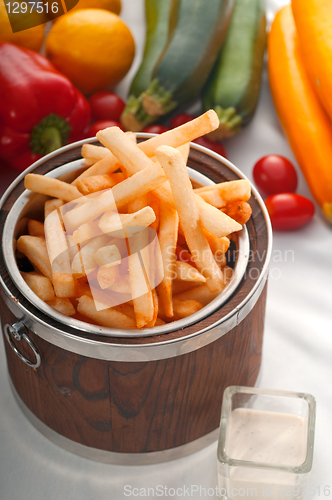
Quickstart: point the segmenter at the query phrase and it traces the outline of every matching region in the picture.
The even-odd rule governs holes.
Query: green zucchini
[[[129,95],[137,97],[146,90],[151,82],[154,69],[167,43],[170,32],[174,27],[176,20],[176,11],[178,0],[145,0],[146,26],[146,38],[142,62],[133,80],[130,88]]]
[[[220,47],[226,35],[232,12],[234,0],[180,0],[176,13],[177,19],[167,45],[153,72],[153,79],[148,87],[136,98],[132,96],[128,99],[127,105],[120,119],[125,127],[135,131],[142,130],[145,126],[173,109],[180,104],[197,96],[200,92],[206,81],[218,55]]]
[[[249,123],[254,114],[259,97],[266,41],[266,20],[264,4],[264,0],[235,0],[234,10],[227,35],[215,65],[203,90],[202,96],[203,108],[207,110],[212,108],[217,112],[220,122],[219,128],[208,136],[212,139],[216,140],[232,136]]]

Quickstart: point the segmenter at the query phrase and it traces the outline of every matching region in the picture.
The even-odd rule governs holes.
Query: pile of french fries
[[[118,329],[150,328],[184,318],[200,310],[221,292],[230,278],[231,270],[227,265],[225,256],[233,234],[240,230],[252,213],[247,201],[251,194],[250,183],[244,179],[193,189],[186,166],[191,141],[216,129],[220,123],[216,113],[211,110],[194,120],[136,145],[135,135],[112,126],[96,134],[103,147],[84,143],[82,153],[87,168],[70,184],[60,180],[35,174],[26,174],[25,188],[51,197],[45,202],[43,222],[32,219],[28,220],[28,234],[21,235],[16,242],[17,255],[26,256],[35,269],[31,272],[22,272],[23,278],[35,294],[60,313],[90,323]]]

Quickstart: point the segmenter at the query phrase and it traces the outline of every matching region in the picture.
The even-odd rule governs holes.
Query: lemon
[[[12,14],[12,18],[15,23],[15,25],[19,30],[21,26],[22,30],[24,30],[13,33],[8,17],[4,1],[0,1],[0,42],[8,42],[19,46],[37,51],[41,49],[44,37],[45,29],[43,24],[47,22],[47,18],[45,13],[39,13],[35,11],[30,12],[29,6],[26,13],[23,12],[26,6],[26,2],[18,2],[18,6],[17,8],[16,3],[11,2],[11,7],[18,11]],[[24,28],[28,25],[38,25],[28,29]]]
[[[130,68],[134,58],[135,50],[135,43],[130,30],[116,14],[102,9],[85,9],[67,13],[56,20],[46,40],[46,55],[60,72],[64,74],[72,81],[75,86],[85,94],[90,94],[106,88],[115,86],[126,74]]]

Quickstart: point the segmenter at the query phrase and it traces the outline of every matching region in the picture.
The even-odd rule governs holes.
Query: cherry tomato
[[[211,150],[226,158],[227,158],[227,153],[223,145],[219,142],[212,141],[206,137],[205,136],[197,138],[192,142],[194,142]]]
[[[116,93],[109,91],[102,91],[92,95],[89,99],[91,109],[92,119],[93,121],[108,120],[112,120],[119,121],[122,113],[125,107],[125,103]]]
[[[282,156],[273,154],[262,157],[255,165],[253,171],[253,177],[258,189],[267,195],[290,192],[295,192],[297,187],[297,173],[292,163],[286,158]]]
[[[171,128],[175,128],[182,125],[187,122],[192,120],[192,119],[196,118],[194,115],[186,113],[182,113],[184,114],[180,114],[173,117],[170,123],[170,126]]]
[[[265,201],[265,203],[271,219],[272,227],[277,230],[284,231],[288,231],[298,229],[302,227],[308,223],[314,215],[315,209],[314,205],[312,201],[300,195],[293,193],[279,193],[269,196]]]
[[[124,130],[122,125],[118,122],[113,120],[102,120],[92,124],[89,128],[87,132],[87,137],[92,137],[96,136],[97,132],[106,128],[116,126]]]
[[[142,132],[151,133],[160,134],[169,130],[168,128],[162,125],[156,124],[148,126],[142,130]]]

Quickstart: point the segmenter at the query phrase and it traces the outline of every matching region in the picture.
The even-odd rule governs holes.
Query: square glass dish
[[[312,466],[313,456],[315,417],[315,399],[309,394],[235,386],[230,386],[224,392],[222,408],[218,452],[218,479],[219,495],[225,499],[248,498],[277,500],[284,497],[292,500],[302,499]]]

